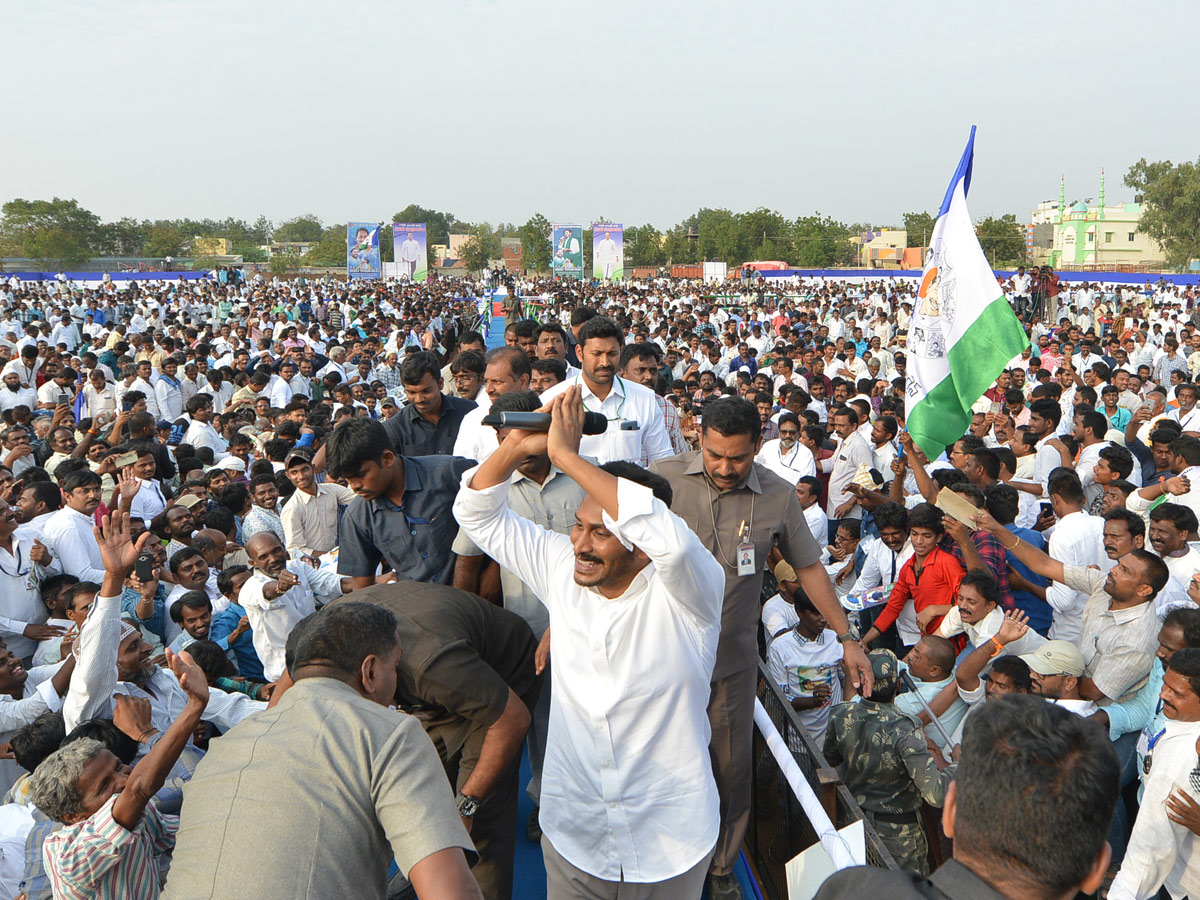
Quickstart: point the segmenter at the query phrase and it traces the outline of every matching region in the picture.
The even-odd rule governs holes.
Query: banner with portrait
[[[362,222],[350,222],[347,226],[347,274],[350,279],[379,279],[381,275],[381,265],[379,243],[379,227],[378,223]]]
[[[412,282],[424,282],[428,279],[427,246],[427,231],[425,223],[393,223],[393,240],[396,271],[400,279]]]
[[[623,280],[623,225],[619,223],[597,223],[592,227],[593,250],[593,279],[611,282]]]
[[[582,238],[583,230],[580,225],[553,224],[552,229],[552,259],[551,264],[552,274],[557,277],[583,279],[583,251]]]

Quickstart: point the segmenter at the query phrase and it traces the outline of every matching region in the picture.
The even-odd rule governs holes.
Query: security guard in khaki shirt
[[[455,791],[457,804],[480,859],[472,869],[485,900],[510,900],[512,889],[521,750],[542,683],[534,664],[537,641],[525,620],[470,593],[443,585],[407,581],[373,586],[353,593],[345,599],[382,605],[395,615],[402,652],[398,669],[396,706],[420,720],[442,759]]]
[[[872,671],[839,604],[792,486],[753,460],[760,447],[761,422],[755,407],[744,399],[729,396],[706,404],[702,423],[701,449],[651,463],[651,469],[669,479],[675,495],[671,510],[684,519],[727,570],[722,624],[708,710],[712,734],[710,753],[720,797],[721,827],[710,871],[709,896],[714,900],[733,900],[742,894],[732,871],[749,822],[754,701],[757,687],[757,629],[764,569],[771,549],[776,546],[796,571],[798,581],[845,645],[845,658],[857,689],[869,693]]]

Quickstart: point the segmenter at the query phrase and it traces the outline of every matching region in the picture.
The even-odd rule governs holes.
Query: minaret
[[[1060,201],[1058,209],[1058,218],[1059,222],[1065,221],[1065,215],[1066,211],[1065,202],[1065,174],[1063,174],[1060,179]]]
[[[1100,178],[1100,183],[1098,203],[1098,220],[1105,220],[1105,175],[1103,167]]]

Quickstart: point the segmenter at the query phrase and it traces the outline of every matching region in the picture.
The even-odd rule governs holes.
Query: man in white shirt
[[[487,353],[484,379],[486,399],[480,398],[476,407],[470,410],[463,416],[454,444],[453,455],[482,462],[494,451],[498,445],[494,427],[482,425],[482,420],[489,413],[491,402],[503,393],[528,390],[532,372],[530,360],[524,352],[514,347],[494,348]]]
[[[617,376],[624,339],[623,331],[611,320],[597,315],[582,325],[579,332],[579,356],[583,372],[547,390],[541,398],[546,404],[573,386],[582,388],[584,409],[602,414],[609,420],[604,434],[584,436],[581,451],[602,463],[619,460],[631,461],[644,466],[651,461],[673,455],[664,417],[652,391]]]
[[[294,393],[291,384],[292,379],[296,376],[296,366],[289,359],[280,363],[278,374],[269,383],[268,388],[271,408],[284,409],[291,401]]]
[[[213,414],[212,397],[206,393],[199,393],[187,402],[187,411],[191,421],[182,441],[196,448],[209,447],[213,452],[214,462],[219,462],[229,456],[227,443],[209,423]]]
[[[550,649],[553,658],[550,733],[543,773],[541,819],[550,895],[617,899],[634,883],[643,897],[699,897],[717,837],[719,802],[708,752],[709,730],[706,710],[720,627],[724,580],[722,568],[687,525],[667,509],[670,485],[640,469],[612,464],[618,474],[595,467],[580,456],[585,390],[575,385],[553,403],[554,422],[548,435],[512,431],[485,464],[466,473],[453,510],[463,529],[478,547],[522,578],[547,605],[550,616]],[[589,494],[579,508],[574,537],[548,532],[505,508],[511,475],[526,457],[544,452]],[[662,852],[643,852],[653,844]]]
[[[311,456],[307,450],[297,449],[288,454],[284,461],[286,475],[296,488],[281,510],[280,516],[285,536],[286,550],[297,556],[319,557],[337,547],[338,533],[338,506],[348,506],[356,497],[350,489],[334,482],[315,483]]]
[[[821,488],[820,481],[814,476],[807,476],[799,479],[796,484],[795,491],[798,500],[803,511],[806,522],[818,546],[824,546],[828,541],[828,518],[819,502],[819,497]]]
[[[1197,529],[1197,517],[1191,508],[1178,503],[1164,502],[1152,508],[1149,514],[1148,540],[1155,552],[1162,558],[1173,578],[1182,586],[1189,585],[1195,572],[1200,571],[1200,554],[1189,542],[1187,537]]]
[[[784,413],[778,421],[779,438],[763,442],[755,461],[794,485],[802,478],[816,475],[816,465],[812,452],[799,440],[800,424],[796,416],[790,413]],[[817,542],[823,544],[826,539],[822,536]]]
[[[1011,279],[1015,307],[1018,315],[1023,317],[1028,308],[1031,290],[1032,279],[1022,265]]]
[[[139,552],[153,535],[145,532],[136,545],[129,542],[127,521],[114,523],[102,536],[97,551],[103,556],[101,588],[78,639],[78,663],[63,704],[64,725],[69,732],[82,722],[98,717],[112,718],[117,695],[123,694],[147,701],[150,707],[150,728],[141,736],[144,749],[152,748],[155,736],[166,731],[182,710],[188,700],[174,673],[150,661],[150,650],[137,628],[121,621],[121,596],[126,578],[130,575]],[[241,693],[227,693],[212,687],[202,718],[226,732],[250,715],[266,708],[266,703],[253,700]]]
[[[1110,900],[1132,900],[1158,896],[1160,886],[1173,898],[1200,896],[1200,838],[1181,823],[1174,813],[1200,800],[1200,768],[1197,764],[1197,747],[1200,742],[1200,649],[1184,648],[1173,653],[1164,672],[1160,701],[1165,720],[1163,729],[1148,739],[1153,742],[1144,760],[1148,770],[1141,803],[1123,862],[1108,894]]]
[[[1095,566],[1106,571],[1112,567],[1103,548],[1103,519],[1088,515],[1084,510],[1085,499],[1079,479],[1073,472],[1062,472],[1049,480],[1050,501],[1058,521],[1048,540],[1047,554],[1065,565],[1082,566]],[[1083,612],[1088,600],[1088,594],[1071,588],[1056,580],[1046,590],[1046,601],[1053,610],[1053,620],[1049,633],[1051,640],[1079,641]]]
[[[244,583],[238,596],[238,602],[245,610],[250,623],[255,650],[263,664],[265,676],[272,681],[278,680],[284,672],[284,656],[287,637],[299,621],[316,611],[316,601],[326,603],[351,590],[351,578],[338,576],[333,568],[314,569],[305,562],[289,562],[287,552],[282,543],[271,532],[261,532],[246,542],[245,548],[253,570],[251,577]]]
[[[858,431],[859,424],[858,413],[851,407],[843,407],[832,414],[835,433],[841,438],[841,443],[834,455],[820,462],[822,470],[831,473],[830,478],[827,505],[827,514],[831,520],[846,518],[861,518],[862,512],[858,506],[856,497],[846,489],[855,476],[860,465],[872,466],[874,461],[874,450]]]
[[[1062,409],[1057,402],[1049,398],[1043,398],[1033,402],[1030,407],[1030,416],[1028,424],[1029,433],[1037,439],[1035,460],[1033,470],[1033,480],[1042,487],[1041,497],[1047,497],[1047,482],[1050,472],[1064,463],[1058,444],[1053,443],[1062,418]]]
[[[61,485],[66,505],[53,514],[47,522],[43,531],[42,541],[58,562],[64,574],[73,575],[81,581],[100,583],[104,576],[103,562],[93,531],[95,524],[93,516],[101,501],[101,477],[89,469],[73,471],[62,479]]]
[[[152,377],[152,367],[149,359],[143,359],[136,364],[135,371],[136,375],[127,390],[142,392],[145,396],[146,408],[156,421],[162,418],[159,407],[157,394],[151,381]]]
[[[32,387],[21,387],[18,372],[8,371],[3,376],[3,388],[0,388],[0,412],[5,412],[23,405],[32,411],[36,409],[38,401],[36,392]]]
[[[154,384],[155,399],[159,412],[158,418],[173,423],[182,415],[184,402],[182,385],[177,377],[178,367],[178,361],[171,357],[166,357],[161,364],[161,372]]]

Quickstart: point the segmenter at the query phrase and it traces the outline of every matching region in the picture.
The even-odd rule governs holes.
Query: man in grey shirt
[[[320,611],[299,624],[289,640],[289,672],[277,689],[274,706],[234,728],[213,745],[186,789],[173,863],[163,897],[172,900],[255,898],[259,900],[339,900],[347,895],[384,900],[389,866],[393,858],[420,896],[474,900],[482,897],[468,867],[466,851],[475,856],[437,753],[417,719],[388,708],[396,693],[401,649],[394,615],[378,605],[348,602]]]

